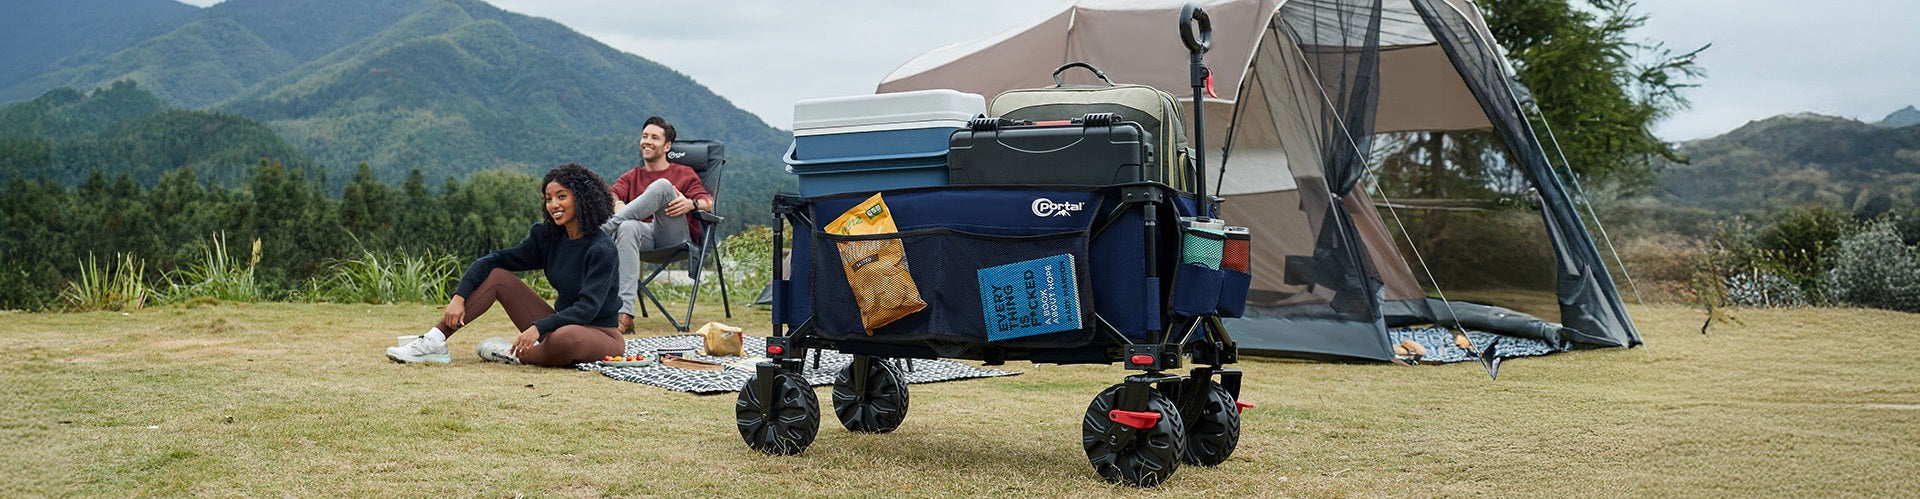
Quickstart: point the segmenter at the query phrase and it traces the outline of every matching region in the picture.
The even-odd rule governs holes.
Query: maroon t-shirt
[[[622,174],[610,188],[613,197],[624,203],[630,203],[644,192],[645,188],[657,179],[667,179],[681,194],[690,199],[712,201],[712,197],[700,182],[698,175],[688,166],[670,162],[666,169],[658,172],[648,171],[644,165],[637,166]],[[701,231],[698,219],[690,213],[686,216],[689,227],[690,239],[697,244],[701,239]],[[650,221],[652,217],[648,217],[643,221]]]

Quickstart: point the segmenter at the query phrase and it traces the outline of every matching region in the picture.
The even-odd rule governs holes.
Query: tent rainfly
[[[1225,322],[1243,351],[1301,357],[1384,360],[1392,358],[1388,327],[1425,323],[1450,324],[1545,340],[1564,347],[1632,347],[1642,343],[1600,254],[1515,97],[1524,93],[1512,79],[1478,9],[1468,0],[1215,0],[1197,2],[1211,14],[1215,35],[1207,60],[1218,96],[1205,100],[1206,136],[1209,180],[1217,180],[1224,220],[1253,229],[1254,279],[1246,317]],[[1512,294],[1491,293],[1471,301],[1443,301],[1449,283],[1417,280],[1416,271],[1453,263],[1420,260],[1411,240],[1403,250],[1364,180],[1380,133],[1490,130],[1505,147],[1505,166],[1523,180],[1543,228],[1532,228],[1553,260],[1536,271],[1544,296],[1525,307],[1494,299]],[[1175,0],[1083,0],[1028,26],[937,49],[908,62],[883,79],[877,93],[946,88],[992,96],[1007,90],[1051,85],[1053,68],[1073,60],[1091,63],[1119,82],[1151,85],[1176,95],[1189,95],[1186,53],[1175,28],[1183,1]],[[1085,72],[1068,72],[1069,83],[1093,84]],[[1500,266],[1497,253],[1474,265]]]

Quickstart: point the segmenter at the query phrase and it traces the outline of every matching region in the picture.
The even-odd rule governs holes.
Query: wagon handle
[[[1061,65],[1054,70],[1052,75],[1057,87],[1064,86],[1064,84],[1061,74],[1067,70],[1075,67],[1084,68],[1091,72],[1101,80],[1105,82],[1110,86],[1115,86],[1114,82],[1102,71],[1087,63],[1082,61],[1076,61]]]
[[[1195,4],[1189,3],[1184,6],[1181,13],[1180,32],[1182,40],[1190,52],[1196,54],[1203,54],[1210,50],[1212,31],[1209,17],[1205,10]],[[1196,21],[1199,25],[1197,35],[1192,26]]]
[[[1203,94],[1211,93],[1212,81],[1210,71],[1203,64],[1203,56],[1210,48],[1212,33],[1210,19],[1205,10],[1193,3],[1187,3],[1182,8],[1179,27],[1182,40],[1190,52],[1190,80],[1193,91],[1193,100],[1191,112],[1193,117],[1195,170],[1194,179],[1197,183],[1195,191],[1201,201],[1201,214],[1211,217],[1215,215],[1206,190],[1205,168],[1207,168],[1203,108]],[[1197,34],[1193,26],[1198,23]]]

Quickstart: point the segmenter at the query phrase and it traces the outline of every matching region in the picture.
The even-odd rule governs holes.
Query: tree
[[[393,229],[398,221],[392,203],[395,197],[390,187],[375,181],[369,163],[361,162],[355,174],[343,192],[341,200],[341,217],[344,228],[362,237],[362,244],[383,248],[391,242]]]
[[[1646,187],[1653,181],[1652,156],[1683,162],[1671,145],[1655,136],[1650,129],[1656,122],[1690,105],[1682,92],[1706,73],[1693,59],[1707,46],[1677,54],[1658,41],[1632,39],[1632,32],[1645,24],[1647,16],[1635,13],[1632,0],[1483,0],[1489,30],[1506,48],[1520,80],[1529,88],[1574,172],[1584,178],[1614,182],[1631,188]]]
[[[418,167],[410,170],[400,192],[401,199],[397,225],[395,229],[395,245],[402,250],[424,251],[444,249],[450,225],[447,219],[447,208],[441,199],[428,190],[423,172]]]

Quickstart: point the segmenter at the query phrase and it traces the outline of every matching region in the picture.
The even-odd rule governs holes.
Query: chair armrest
[[[695,210],[694,212],[698,219],[709,224],[717,224],[723,222],[724,218],[712,212],[703,210]]]

